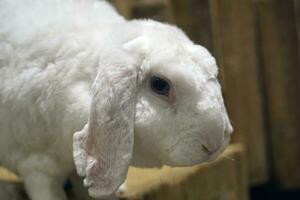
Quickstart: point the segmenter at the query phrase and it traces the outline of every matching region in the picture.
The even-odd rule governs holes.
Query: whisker
[[[228,156],[224,156],[224,158],[231,161],[236,162],[236,159],[233,158]]]

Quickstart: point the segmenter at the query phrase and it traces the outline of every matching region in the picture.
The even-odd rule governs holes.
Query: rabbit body
[[[72,153],[72,138],[74,133],[82,128],[87,122],[91,98],[91,85],[97,70],[97,55],[101,49],[90,42],[97,40],[109,32],[111,24],[120,23],[124,21],[106,2],[97,2],[97,4],[78,4],[76,9],[68,0],[64,3],[57,1],[29,1],[25,3],[21,1],[12,1],[8,2],[2,1],[0,5],[0,55],[0,163],[24,177],[30,174],[35,174],[37,180],[39,172],[52,177],[53,181],[61,185],[74,168],[74,163]],[[79,10],[78,17],[62,13],[75,9]],[[79,23],[78,21],[82,16],[86,16]],[[79,7],[86,5],[86,10]],[[87,13],[90,9],[95,13]]]
[[[148,167],[166,164],[177,166],[191,165],[215,158],[227,146],[232,129],[224,106],[219,84],[216,79],[217,69],[214,59],[206,50],[190,41],[183,32],[175,27],[148,20],[125,21],[106,1],[54,0],[30,0],[25,2],[20,0],[7,1],[3,0],[0,5],[0,164],[18,173],[23,177],[26,189],[31,199],[62,200],[66,198],[61,186],[74,169],[74,160],[78,175],[85,176],[84,185],[89,188],[89,194],[94,197],[102,197],[111,195],[125,179],[129,164]],[[163,95],[150,91],[148,84],[153,77],[157,80],[166,80],[162,83],[170,82],[169,92]]]

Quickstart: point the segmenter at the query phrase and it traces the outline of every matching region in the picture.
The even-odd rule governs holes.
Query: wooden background
[[[216,57],[221,72],[220,77],[224,90],[224,94],[228,110],[235,129],[233,137],[233,142],[242,142],[246,147],[246,153],[249,181],[250,185],[259,185],[271,182],[278,184],[282,188],[289,189],[300,188],[300,67],[299,63],[300,9],[300,0],[112,0],[120,12],[128,18],[149,18],[178,25],[196,42],[208,48]]]

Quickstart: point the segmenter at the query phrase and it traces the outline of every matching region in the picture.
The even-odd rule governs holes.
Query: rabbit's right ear
[[[93,84],[92,93],[92,101],[90,111],[89,122],[82,130],[74,134],[73,141],[73,151],[75,163],[78,174],[85,177],[84,182],[85,186],[89,187],[89,194],[93,197],[104,197],[113,193],[125,180],[132,155],[134,140],[134,126],[137,76],[139,63],[137,57],[133,58],[127,50],[127,53],[121,52],[113,54],[113,58],[102,60],[101,67],[99,68],[97,76]]]

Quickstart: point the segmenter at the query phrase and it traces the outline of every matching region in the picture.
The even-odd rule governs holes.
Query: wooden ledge
[[[4,182],[17,183],[21,183],[22,181],[22,179],[18,176],[10,171],[2,167],[0,167],[0,181]]]
[[[217,199],[240,200],[247,200],[247,173],[244,156],[244,149],[240,144],[235,144],[229,146],[225,152],[214,162],[199,165],[192,167],[172,168],[168,167],[164,167],[161,169],[144,169],[130,168],[127,180],[126,179],[127,191],[120,196],[125,199],[133,200],[152,199],[176,200],[189,199],[195,199],[208,200]]]

